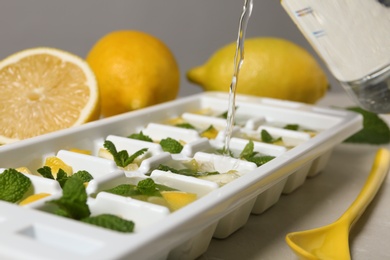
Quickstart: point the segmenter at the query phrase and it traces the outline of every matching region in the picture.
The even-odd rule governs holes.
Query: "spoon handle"
[[[368,177],[362,189],[355,200],[340,218],[340,220],[346,221],[351,227],[359,218],[363,213],[376,194],[385,178],[389,170],[390,164],[390,151],[384,148],[380,148],[377,152],[375,158],[372,168]]]

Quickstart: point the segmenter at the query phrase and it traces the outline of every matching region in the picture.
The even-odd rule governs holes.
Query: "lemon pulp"
[[[41,47],[22,51],[12,55],[0,62],[0,143],[9,143],[81,124],[99,118],[99,98],[97,84],[93,73],[85,61],[73,54],[57,49]]]

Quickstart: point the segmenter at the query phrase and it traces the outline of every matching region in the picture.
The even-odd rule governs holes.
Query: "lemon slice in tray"
[[[0,144],[5,144],[85,123],[97,119],[100,114],[99,95],[97,83],[94,74],[88,65],[82,58],[62,50],[42,47],[24,50],[10,56],[0,62]]]

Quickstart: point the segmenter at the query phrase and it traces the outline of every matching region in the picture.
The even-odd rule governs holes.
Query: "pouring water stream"
[[[244,61],[244,43],[247,25],[252,12],[253,4],[253,0],[245,0],[242,13],[240,18],[239,25],[236,50],[234,60],[234,70],[232,80],[229,91],[229,98],[227,119],[227,123],[225,132],[224,155],[230,156],[229,155],[230,140],[233,131],[235,115],[235,107],[236,89],[238,81],[239,72]]]

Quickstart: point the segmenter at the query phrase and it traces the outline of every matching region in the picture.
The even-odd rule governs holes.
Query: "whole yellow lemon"
[[[166,44],[156,37],[144,32],[127,30],[112,32],[102,37],[91,49],[86,58],[87,61],[96,76],[100,91],[102,116],[106,117],[142,108],[175,99],[179,90],[180,78],[179,67],[173,54]]]
[[[309,103],[314,103],[324,95],[328,87],[328,82],[325,74],[313,56],[301,47],[287,40],[269,37],[259,37],[257,38],[250,38],[245,41],[244,50],[244,60],[238,77],[238,81],[236,89],[237,93]],[[229,91],[234,69],[234,59],[236,43],[234,42],[216,51],[204,65],[192,69],[187,72],[187,77],[190,81],[199,85],[205,90],[210,91]]]

